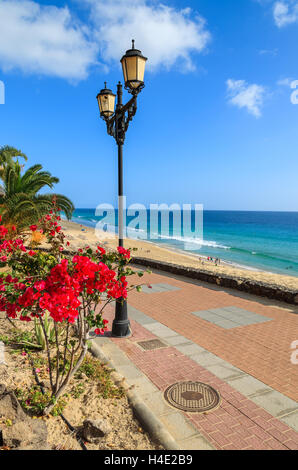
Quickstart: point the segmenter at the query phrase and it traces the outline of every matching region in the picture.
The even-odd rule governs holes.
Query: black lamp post
[[[119,246],[123,247],[124,243],[123,210],[123,147],[125,139],[125,135],[130,122],[137,111],[137,95],[144,87],[144,80],[145,64],[147,60],[142,54],[140,50],[135,49],[133,39],[132,44],[132,49],[128,50],[121,60],[125,84],[125,87],[133,96],[124,106],[122,102],[122,85],[120,81],[117,86],[117,102],[115,110],[115,95],[111,90],[107,88],[105,83],[105,88],[101,90],[97,97],[101,118],[105,120],[108,134],[115,138],[118,148],[118,226]],[[115,318],[112,327],[112,335],[116,337],[126,337],[131,335],[130,324],[127,313],[127,303],[125,299],[118,299],[116,302]]]

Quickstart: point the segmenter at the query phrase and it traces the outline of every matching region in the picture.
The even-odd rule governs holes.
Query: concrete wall
[[[204,270],[181,266],[159,261],[152,260],[144,258],[135,257],[131,260],[133,264],[144,266],[174,274],[179,275],[225,287],[232,288],[252,294],[289,303],[289,304],[298,305],[298,291],[288,289],[278,286],[263,283],[256,281],[238,278],[221,274],[214,274]]]

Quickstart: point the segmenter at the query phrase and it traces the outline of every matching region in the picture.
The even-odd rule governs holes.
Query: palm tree
[[[0,149],[0,178],[3,178],[5,167],[9,165],[13,165],[15,163],[14,159],[19,157],[24,158],[25,162],[29,159],[27,157],[22,151],[15,148],[11,146],[5,146],[1,146]]]
[[[10,161],[3,165],[3,170],[2,175],[3,185],[0,189],[0,211],[4,224],[16,225],[19,231],[35,222],[52,208],[54,196],[58,206],[65,212],[67,219],[71,218],[74,207],[73,203],[65,196],[60,194],[38,194],[41,189],[47,186],[52,189],[60,180],[56,177],[52,176],[50,172],[44,171],[42,165],[38,164],[34,165],[28,169],[22,174],[22,168],[19,162]]]

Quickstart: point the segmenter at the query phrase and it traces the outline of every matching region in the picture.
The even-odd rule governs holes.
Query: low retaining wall
[[[206,271],[189,267],[185,267],[161,261],[157,261],[145,258],[133,257],[132,264],[153,268],[173,274],[184,276],[193,279],[199,280],[217,285],[218,286],[230,288],[256,295],[285,302],[294,305],[298,305],[298,291],[284,288],[279,286],[263,283],[256,281],[230,276],[223,274],[216,274]]]

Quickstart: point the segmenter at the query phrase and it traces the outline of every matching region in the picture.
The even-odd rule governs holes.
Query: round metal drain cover
[[[174,407],[184,411],[199,413],[207,412],[218,407],[220,403],[220,395],[215,389],[208,385],[200,382],[179,382],[168,387],[164,393],[164,396],[167,402]]]

